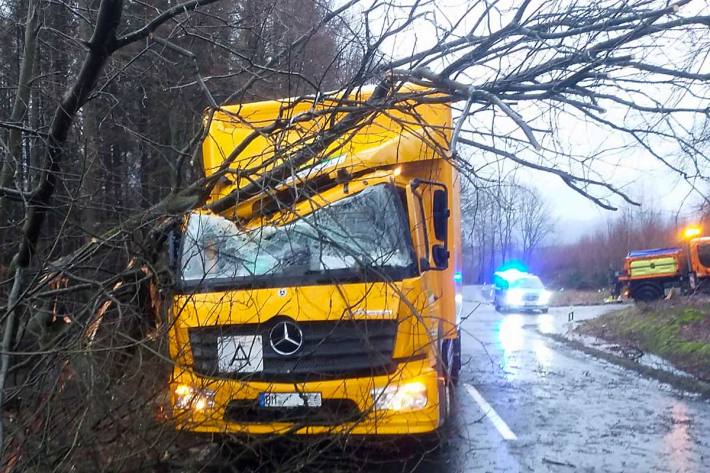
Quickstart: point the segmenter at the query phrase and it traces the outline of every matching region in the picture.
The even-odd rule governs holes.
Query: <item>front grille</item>
[[[527,301],[537,301],[538,299],[538,294],[534,293],[529,293],[524,296],[524,300]]]
[[[356,403],[349,399],[323,399],[321,407],[304,407],[270,408],[259,407],[256,400],[235,400],[230,402],[225,409],[224,419],[231,422],[250,423],[264,423],[279,422],[296,423],[306,425],[332,425],[356,421],[361,418],[361,414]]]
[[[191,328],[189,333],[195,371],[201,375],[213,377],[271,381],[305,381],[352,377],[363,377],[393,372],[396,366],[392,359],[396,330],[396,320],[354,320],[301,322],[297,323],[303,333],[303,345],[298,352],[290,356],[284,356],[275,352],[269,342],[269,334],[274,325],[285,318],[276,318],[266,324],[248,324]],[[261,335],[263,348],[263,371],[254,373],[219,373],[217,348],[219,336]]]

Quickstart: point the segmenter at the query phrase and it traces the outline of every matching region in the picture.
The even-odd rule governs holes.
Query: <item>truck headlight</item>
[[[376,410],[409,411],[423,409],[428,403],[427,388],[425,384],[419,381],[414,382],[389,386],[372,390],[372,394],[374,401]]]
[[[175,392],[175,406],[180,409],[192,409],[196,411],[202,411],[208,408],[214,407],[215,403],[215,392],[211,390],[195,388],[184,384],[176,385]]]

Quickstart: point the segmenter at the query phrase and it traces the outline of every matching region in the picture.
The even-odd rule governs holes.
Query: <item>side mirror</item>
[[[433,222],[435,237],[437,240],[445,242],[447,241],[447,236],[448,220],[450,215],[450,211],[448,207],[448,200],[447,191],[439,189],[434,191],[433,196]]]
[[[421,228],[421,240],[417,240],[421,245],[423,255],[420,254],[420,270],[424,271],[433,270],[443,270],[448,268],[449,253],[448,246],[448,220],[450,216],[450,210],[448,206],[448,191],[445,185],[439,182],[414,179],[410,182],[411,196],[416,199],[417,207],[413,214],[417,223]],[[431,213],[425,208],[423,192],[416,192],[422,185],[432,188]],[[430,239],[426,229],[430,221],[433,228],[433,238]],[[430,246],[430,240],[434,240],[433,244]]]

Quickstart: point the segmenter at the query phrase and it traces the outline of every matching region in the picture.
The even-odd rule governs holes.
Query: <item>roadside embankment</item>
[[[609,297],[610,293],[606,290],[580,290],[570,289],[568,290],[561,290],[553,291],[550,303],[551,306],[556,306],[560,307],[582,305],[599,305],[604,303],[605,298]]]
[[[668,361],[678,368],[706,382],[710,382],[710,298],[681,298],[676,300],[659,302],[651,305],[635,305],[580,323],[574,331],[580,335],[594,337],[618,345],[622,351],[637,351],[654,354]]]

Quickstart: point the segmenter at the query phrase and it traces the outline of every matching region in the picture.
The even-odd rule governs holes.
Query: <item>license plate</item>
[[[241,335],[239,336],[222,336],[218,338],[218,368],[221,373],[253,373],[263,371],[263,348],[261,335]]]
[[[259,393],[258,402],[259,407],[268,408],[281,408],[306,407],[320,407],[322,403],[321,393],[309,393]]]

